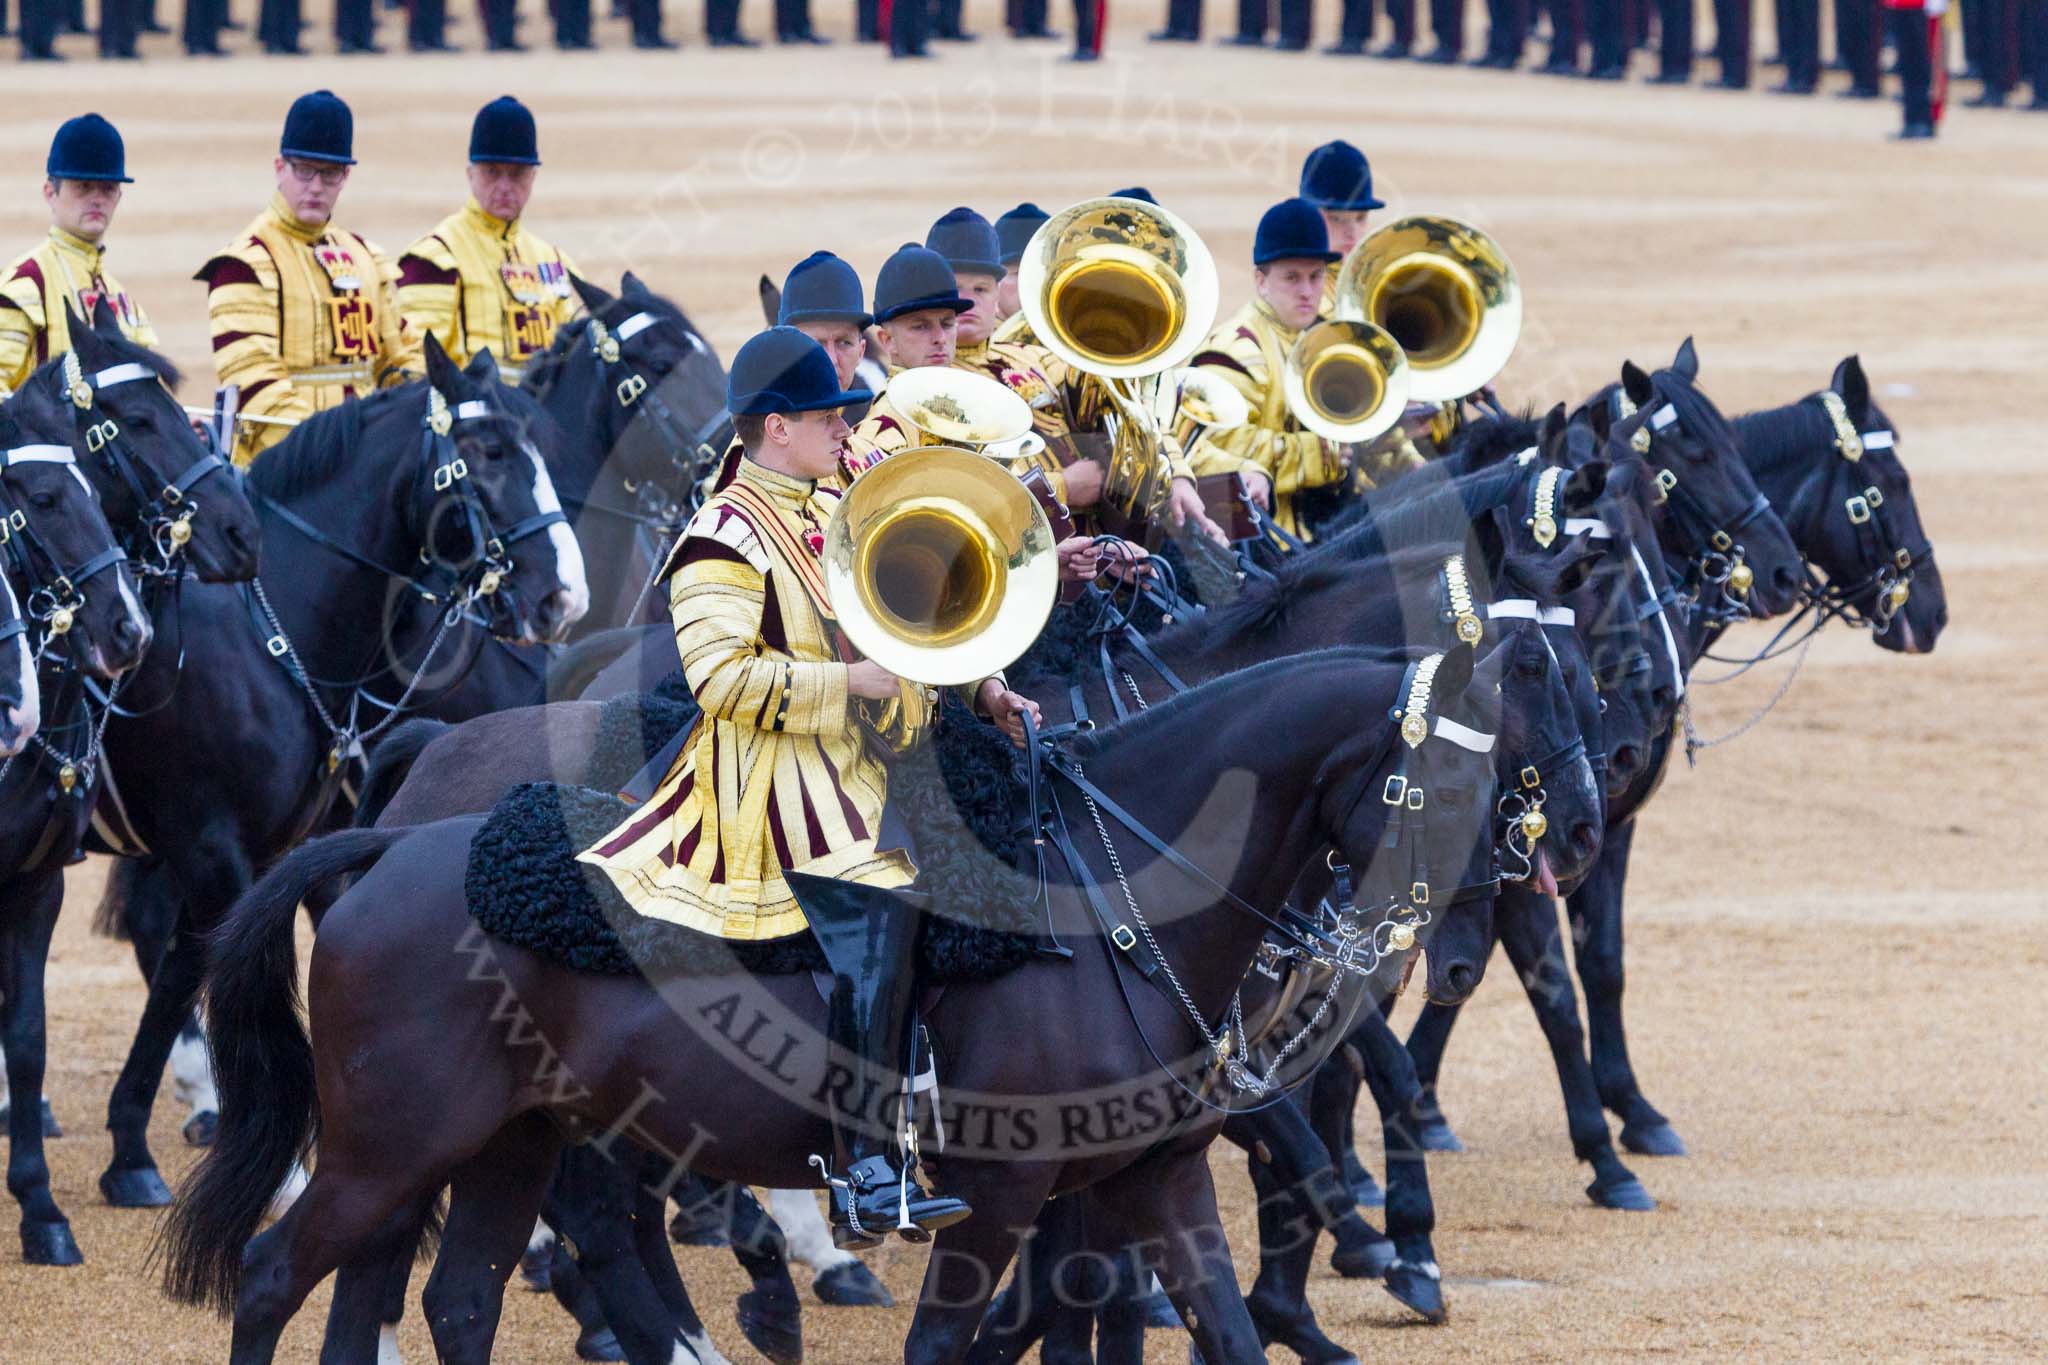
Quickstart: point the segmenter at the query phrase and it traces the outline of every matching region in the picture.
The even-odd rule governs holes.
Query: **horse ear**
[[[1594,403],[1581,410],[1585,412],[1597,441],[1605,443],[1614,427],[1607,403]]]
[[[106,296],[102,294],[95,298],[91,316],[91,329],[102,336],[117,337],[122,335],[118,318]]]
[[[1622,365],[1621,380],[1623,391],[1631,402],[1639,408],[1648,407],[1655,397],[1654,384],[1651,375],[1630,361],[1625,360]]]
[[[1591,532],[1582,532],[1560,551],[1561,563],[1555,582],[1555,591],[1560,598],[1568,597],[1583,587],[1601,560],[1605,550],[1592,538]]]
[[[571,274],[571,281],[586,310],[594,316],[614,302],[613,297],[597,285],[576,274]]]
[[[1869,386],[1858,356],[1850,355],[1838,365],[1832,377],[1830,387],[1843,398],[1845,408],[1854,422],[1861,426],[1869,415]]]
[[[1433,679],[1431,709],[1436,714],[1445,714],[1471,684],[1475,666],[1474,649],[1466,648],[1447,651]]]
[[[1609,468],[1605,459],[1594,459],[1571,473],[1564,485],[1559,501],[1567,516],[1578,516],[1590,514],[1605,492]]]
[[[621,285],[621,296],[644,299],[652,296],[651,292],[633,271],[627,270],[622,274]]]
[[[450,358],[432,331],[427,331],[422,345],[427,377],[431,385],[445,397],[460,391],[461,372]]]
[[[765,321],[771,327],[777,325],[780,310],[781,290],[764,272],[759,279],[758,290]]]
[[[1565,405],[1560,402],[1547,413],[1540,427],[1539,444],[1546,457],[1557,462],[1562,462],[1564,437],[1568,426]]]
[[[1676,354],[1671,368],[1689,381],[1697,378],[1699,366],[1694,339],[1689,335],[1681,344]]]
[[[476,383],[487,386],[496,385],[500,380],[500,370],[490,348],[486,347],[478,351],[464,371],[464,375]]]

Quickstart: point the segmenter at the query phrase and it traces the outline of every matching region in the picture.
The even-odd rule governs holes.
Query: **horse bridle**
[[[1737,536],[1772,507],[1761,491],[1725,522],[1682,482],[1674,468],[1653,465],[1654,504],[1665,509],[1672,525],[1689,543],[1676,549],[1685,564],[1682,593],[1705,624],[1721,627],[1751,617],[1747,597],[1754,577]],[[1631,437],[1631,448],[1647,457],[1655,445],[1655,435],[1681,421],[1676,407],[1668,401],[1657,407]],[[1639,409],[1623,390],[1615,389],[1613,397],[1617,421],[1633,417]]]
[[[99,455],[113,474],[125,485],[139,508],[140,528],[156,551],[158,563],[149,564],[138,554],[135,560],[152,574],[170,574],[192,535],[192,520],[201,508],[193,493],[194,488],[211,475],[234,478],[232,467],[217,451],[209,450],[176,477],[150,491],[158,476],[126,446],[120,425],[101,408],[99,395],[109,388],[144,380],[161,382],[158,375],[146,365],[128,361],[87,375],[75,351],[65,355],[61,381],[73,409],[80,436],[88,452]]]
[[[594,357],[602,382],[610,389],[624,423],[614,435],[614,445],[635,422],[644,418],[653,427],[675,472],[683,476],[685,499],[693,493],[698,476],[724,452],[718,436],[731,425],[730,416],[721,408],[693,431],[674,412],[659,391],[624,354],[624,343],[665,319],[645,310],[635,313],[611,329],[593,315],[589,325],[589,353]],[[703,343],[694,331],[684,328],[685,343],[695,352],[707,353]],[[641,487],[628,480],[627,492],[639,497]],[[617,515],[625,515],[619,509],[599,508]]]
[[[1825,580],[1809,561],[1807,568],[1807,597],[1827,619],[1840,619],[1852,626],[1883,634],[1908,600],[1915,568],[1931,559],[1933,550],[1924,539],[1911,546],[1894,529],[1882,491],[1873,483],[1843,499],[1842,505],[1859,547],[1869,551],[1864,561],[1874,566],[1866,574],[1844,587]],[[1865,450],[1894,448],[1896,434],[1886,427],[1859,433],[1840,396],[1829,389],[1816,396],[1835,431],[1834,448],[1846,464],[1857,467]],[[1812,522],[1831,512],[1831,504],[1815,496],[1804,515]],[[1868,595],[1873,607],[1867,611],[1857,604]],[[1816,480],[1839,472],[1831,466]]]
[[[44,631],[43,646],[68,633],[85,601],[82,587],[95,577],[126,562],[126,551],[117,543],[112,543],[77,567],[67,570],[36,530],[25,509],[15,505],[0,488],[0,551],[5,553],[31,588],[23,604],[23,616],[35,619]],[[64,465],[90,497],[95,496],[78,467],[75,453],[68,445],[30,444],[0,452],[0,475],[19,464],[44,463]],[[47,566],[47,574],[38,570],[37,559]]]

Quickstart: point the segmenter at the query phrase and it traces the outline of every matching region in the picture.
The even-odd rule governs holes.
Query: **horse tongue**
[[[1543,894],[1553,896],[1558,894],[1559,887],[1543,850],[1539,847],[1536,853],[1536,864],[1538,884]]]

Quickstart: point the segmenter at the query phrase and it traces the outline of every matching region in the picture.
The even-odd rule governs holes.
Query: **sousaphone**
[[[824,532],[821,560],[829,599],[845,638],[862,654],[913,684],[870,721],[876,734],[894,748],[907,747],[927,722],[931,699],[925,689],[970,683],[995,674],[1019,657],[1041,633],[1057,594],[1059,569],[1052,529],[1034,496],[1001,464],[971,450],[925,446],[900,452],[861,473],[841,499]]]
[[[1344,261],[1336,284],[1334,316],[1340,320],[1370,322],[1387,331],[1406,354],[1410,369],[1409,400],[1428,403],[1455,401],[1474,395],[1494,380],[1513,352],[1521,330],[1523,305],[1517,274],[1496,240],[1470,224],[1445,216],[1415,215],[1401,218],[1364,238]]]
[[[1099,512],[1106,527],[1119,531],[1149,524],[1165,499],[1168,479],[1160,455],[1162,425],[1155,412],[1162,374],[1181,366],[1197,351],[1213,323],[1219,297],[1214,259],[1193,229],[1168,210],[1142,201],[1111,196],[1075,204],[1042,223],[1026,247],[1019,271],[1019,303],[1038,343],[1101,386],[1115,410],[1106,422],[1113,445]]]

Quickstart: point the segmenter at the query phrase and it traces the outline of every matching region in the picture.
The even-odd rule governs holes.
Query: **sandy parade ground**
[[[96,107],[124,130],[132,175],[110,258],[204,403],[212,379],[198,266],[263,204],[282,111],[296,93],[329,84],[355,106],[359,161],[338,217],[394,252],[460,202],[468,121],[479,103],[509,89],[537,109],[546,164],[530,220],[608,286],[628,267],[685,306],[727,356],[759,323],[754,281],[823,246],[872,269],[956,202],[993,215],[1026,197],[1048,207],[1140,182],[1200,229],[1222,265],[1226,309],[1247,295],[1250,229],[1316,143],[1343,135],[1367,148],[1391,208],[1468,216],[1499,236],[1522,273],[1530,321],[1500,389],[1515,404],[1583,398],[1629,358],[1663,363],[1686,334],[1699,339],[1705,387],[1730,413],[1787,401],[1822,386],[1841,357],[1859,352],[1892,419],[1946,580],[1952,621],[1931,658],[1888,655],[1847,629],[1823,635],[1786,700],[1758,730],[1672,776],[1639,835],[1629,910],[1631,1040],[1639,1076],[1694,1151],[1684,1160],[1629,1159],[1662,1207],[1649,1215],[1596,1211],[1582,1195],[1548,1054],[1504,959],[1464,1017],[1442,1096],[1470,1151],[1431,1160],[1452,1322],[1425,1328],[1377,1288],[1319,1271],[1311,1292],[1325,1329],[1364,1358],[2042,1358],[2048,1347],[2048,913],[2048,847],[2024,812],[2048,751],[2036,729],[2044,707],[2042,372],[2048,365],[2048,119],[1959,108],[1936,144],[1890,144],[1891,106],[1680,90],[1143,42],[1159,14],[1120,6],[1101,66],[1060,63],[1061,45],[1011,43],[980,4],[981,44],[893,67],[871,46],[710,54],[695,35],[697,12],[669,16],[684,52],[634,53],[610,24],[595,55],[485,57],[465,13],[466,56],[191,62],[154,47],[142,65],[8,71],[12,114],[0,128],[0,248],[10,255],[43,231],[39,168],[57,120]],[[154,1365],[225,1358],[225,1325],[162,1299],[142,1263],[156,1216],[106,1208],[94,1184],[108,1153],[101,1117],[144,994],[128,948],[90,935],[104,864],[75,868],[51,968],[51,1098],[69,1136],[50,1145],[57,1189],[88,1260],[80,1270],[29,1270],[0,1246],[0,1361]],[[807,1359],[821,1364],[894,1360],[910,1313],[809,1306]],[[498,1343],[504,1361],[568,1361],[574,1330],[548,1299],[513,1290]],[[686,1250],[682,1267],[722,1349],[753,1360],[729,1313],[744,1282],[725,1252]],[[1699,696],[1697,723],[1710,736],[1744,721],[1784,676],[1770,667]],[[1250,1193],[1238,1155],[1218,1148],[1216,1166],[1241,1273],[1254,1270]],[[898,1245],[872,1259],[901,1302],[912,1301],[923,1258]],[[192,1163],[166,1098],[152,1140],[173,1181]],[[326,1291],[298,1315],[281,1359],[313,1359]],[[417,1311],[401,1333],[406,1360],[432,1358]],[[1185,1338],[1154,1333],[1147,1359],[1185,1360]],[[843,39],[851,14],[822,7],[821,28]]]

